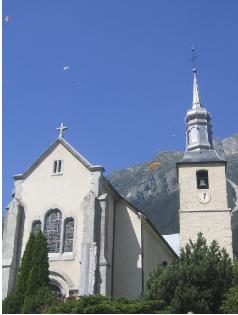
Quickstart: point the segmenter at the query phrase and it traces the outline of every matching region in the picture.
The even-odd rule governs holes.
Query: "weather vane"
[[[197,57],[197,55],[196,55],[194,46],[192,46],[192,58],[189,60],[192,61],[193,67],[193,72],[196,72],[195,63],[195,61]]]

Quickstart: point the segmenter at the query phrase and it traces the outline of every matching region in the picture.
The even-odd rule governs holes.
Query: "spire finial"
[[[197,57],[194,46],[192,46],[192,56],[191,60],[193,65],[193,99],[192,108],[202,107],[201,106],[200,97],[199,95],[198,82],[196,74],[197,71],[195,67],[195,61]]]
[[[62,122],[60,125],[61,126],[55,129],[58,131],[59,131],[59,136],[57,137],[62,138],[65,136],[63,134],[65,130],[68,130],[68,126],[67,128]]]
[[[193,65],[193,73],[196,73],[195,62],[195,61],[197,57],[197,55],[196,55],[194,46],[192,46],[192,56],[191,60]]]

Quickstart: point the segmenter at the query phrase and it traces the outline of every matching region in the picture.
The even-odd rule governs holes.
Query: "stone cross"
[[[64,126],[63,122],[62,124],[61,122],[60,127],[56,128],[57,131],[59,131],[59,137],[62,137],[63,139],[64,135],[63,134],[65,130],[68,130],[68,127]]]

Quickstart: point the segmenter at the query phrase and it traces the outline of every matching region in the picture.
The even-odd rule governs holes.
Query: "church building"
[[[40,230],[47,236],[50,271],[50,282],[53,289],[60,292],[63,296],[76,295],[103,294],[116,298],[120,297],[135,298],[142,292],[151,272],[159,265],[170,264],[177,256],[175,252],[143,213],[132,205],[117,192],[103,174],[105,168],[90,163],[64,139],[64,132],[67,128],[61,123],[58,138],[39,158],[31,167],[22,174],[14,176],[15,183],[12,200],[7,208],[3,234],[3,298],[15,288],[20,262],[30,233]],[[227,202],[226,177],[226,161],[219,156],[212,145],[211,115],[201,104],[196,73],[194,68],[193,103],[186,116],[186,151],[182,160],[177,163],[180,197],[180,244],[183,248],[190,239],[196,240],[198,232],[202,232],[209,243],[215,239],[232,256],[231,217]]]
[[[16,287],[16,282],[21,258],[31,232],[35,233],[40,229],[46,235],[48,242],[50,273],[50,282],[53,289],[64,296],[75,295],[103,294],[117,298],[121,297],[136,298],[143,290],[150,273],[159,265],[165,265],[170,263],[178,256],[145,215],[123,198],[103,175],[104,167],[91,164],[64,139],[64,132],[67,128],[61,123],[58,138],[39,158],[31,167],[22,174],[14,176],[15,185],[12,200],[7,208],[3,236],[3,298]]]

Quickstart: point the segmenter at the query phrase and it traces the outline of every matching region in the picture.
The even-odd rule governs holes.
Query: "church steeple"
[[[196,241],[198,233],[202,232],[208,244],[216,240],[220,246],[225,248],[232,258],[232,239],[230,210],[227,201],[226,174],[226,161],[219,156],[213,146],[211,126],[211,117],[206,108],[202,105],[199,93],[197,74],[194,63],[195,54],[193,48],[193,89],[192,104],[185,117],[186,127],[186,135],[187,143],[185,153],[181,161],[177,162],[177,166],[179,186],[179,215],[180,237],[180,248],[184,248],[189,240]]]
[[[197,71],[194,67],[193,72],[193,95],[192,108],[188,110],[185,120],[186,124],[186,134],[187,144],[186,151],[197,151],[213,149],[212,136],[211,126],[210,122],[211,118],[209,112],[202,106],[200,98],[198,84],[197,75]],[[194,60],[194,55],[193,58]]]
[[[196,69],[193,69],[193,101],[192,108],[194,109],[198,107],[202,107],[200,100],[198,85],[198,82],[196,74]]]
[[[213,146],[212,133],[211,118],[210,114],[204,106],[202,105],[199,92],[198,82],[197,75],[197,71],[195,67],[195,52],[194,47],[192,50],[193,54],[192,58],[193,64],[193,89],[192,106],[187,112],[185,119],[186,127],[186,150],[183,159],[177,164],[195,163],[200,162],[204,163],[205,162],[220,162],[224,163],[226,161],[219,157]]]

